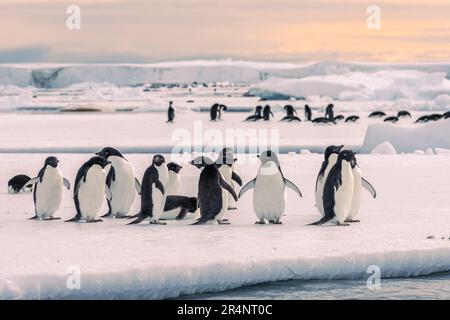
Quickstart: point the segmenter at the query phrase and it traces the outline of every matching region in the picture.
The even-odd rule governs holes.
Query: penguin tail
[[[191,225],[201,225],[206,224],[207,220],[201,218],[199,219],[194,223]]]
[[[127,225],[131,225],[138,224],[147,218],[148,217],[138,214],[139,217],[133,221],[127,224]]]
[[[319,220],[313,223],[307,225],[321,225],[331,220],[333,218],[331,217],[324,217]]]
[[[34,220],[38,219],[38,216],[36,215],[28,219],[30,220]]]
[[[63,221],[66,222],[78,222],[79,220],[79,219],[76,215],[74,218],[67,220]]]

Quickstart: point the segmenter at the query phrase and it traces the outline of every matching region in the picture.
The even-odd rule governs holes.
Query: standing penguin
[[[339,146],[331,145],[326,148],[324,155],[324,160],[320,169],[316,180],[315,193],[315,198],[316,206],[322,217],[324,215],[323,204],[323,189],[329,173],[331,169],[335,164],[337,160],[339,153],[343,147],[343,145]]]
[[[204,224],[212,221],[216,221],[220,224],[229,224],[223,220],[223,219],[228,207],[228,193],[230,193],[237,202],[237,196],[234,190],[225,180],[217,168],[217,164],[207,157],[199,157],[190,162],[190,163],[198,168],[203,168],[199,178],[198,187],[198,203],[200,210],[200,219],[194,225]]]
[[[107,175],[106,184],[110,189],[112,194],[112,199],[107,201],[109,210],[103,217],[122,218],[129,218],[128,214],[136,196],[136,191],[139,195],[141,192],[141,187],[139,182],[135,177],[135,172],[131,163],[125,159],[121,152],[114,148],[110,147],[107,147],[95,154],[104,158],[111,162],[111,167]]]
[[[141,199],[141,211],[134,217],[138,218],[129,224],[137,224],[146,219],[150,219],[150,224],[156,224],[165,225],[166,223],[158,221],[163,213],[167,194],[165,191],[168,183],[169,177],[168,169],[165,163],[165,158],[161,155],[155,155],[153,158],[152,165],[145,171],[142,182]]]
[[[352,201],[348,216],[344,222],[361,222],[355,219],[359,211],[361,203],[361,193],[362,187],[369,191],[374,198],[376,198],[376,191],[372,185],[368,181],[362,177],[361,170],[357,163],[355,155],[351,162],[352,171],[354,180],[354,188]]]
[[[211,107],[210,112],[210,121],[216,121],[218,119],[218,115],[220,111],[220,105],[216,103]]]
[[[308,106],[310,105],[305,105],[305,111],[304,109],[305,115],[305,117],[307,121],[311,121],[312,117],[312,111],[310,107]]]
[[[257,106],[254,114],[246,118],[244,121],[252,121],[254,122],[258,120],[263,119],[262,112],[262,106]]]
[[[224,148],[221,152],[216,162],[220,172],[227,183],[231,186],[233,190],[235,190],[233,180],[240,186],[242,186],[242,180],[238,174],[233,171],[233,166],[236,160],[234,157],[233,150],[232,148]],[[237,203],[232,197],[228,197],[228,205],[227,210],[237,210]]]
[[[178,195],[179,191],[179,187],[181,178],[179,173],[182,168],[183,167],[178,164],[173,162],[170,162],[167,166],[169,175],[168,184],[166,190],[167,195]]]
[[[324,185],[323,200],[324,216],[318,221],[310,225],[320,225],[333,220],[338,226],[348,226],[349,224],[345,223],[352,203],[354,188],[354,181],[351,164],[354,158],[354,153],[350,150],[344,150],[339,153],[336,163],[331,169]]]
[[[173,103],[171,100],[169,103],[168,114],[168,118],[167,123],[173,123],[175,116],[175,110],[172,105],[173,105]]]
[[[243,187],[239,194],[239,199],[247,191],[254,187],[253,200],[253,207],[256,214],[259,219],[255,224],[265,224],[265,219],[269,221],[272,224],[281,224],[280,220],[285,210],[286,202],[286,186],[294,191],[301,197],[303,197],[298,187],[285,178],[281,170],[280,164],[276,153],[269,150],[262,153],[258,157],[261,163],[257,176]]]
[[[59,218],[54,218],[53,215],[58,209],[61,203],[62,193],[62,188],[63,184],[67,189],[70,189],[70,184],[68,180],[64,178],[58,167],[59,160],[55,157],[48,157],[45,161],[44,165],[39,171],[38,176],[28,181],[23,187],[24,188],[31,186],[34,186],[33,191],[33,196],[35,208],[35,216],[30,219],[50,220],[61,219]]]
[[[263,110],[263,117],[264,121],[266,121],[270,120],[270,116],[274,116],[269,105],[266,105]]]
[[[76,177],[74,189],[74,201],[77,212],[74,218],[66,221],[67,222],[79,222],[80,220],[84,220],[89,223],[103,221],[96,218],[98,213],[102,206],[105,193],[110,202],[112,197],[111,191],[105,183],[107,174],[105,167],[112,164],[103,157],[95,156],[82,165],[77,174]]]
[[[334,121],[334,112],[333,110],[334,106],[333,104],[329,104],[326,108],[325,114],[325,118],[327,118],[333,121]]]

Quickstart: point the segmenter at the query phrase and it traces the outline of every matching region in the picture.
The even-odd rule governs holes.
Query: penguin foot
[[[260,219],[260,220],[255,222],[255,224],[262,225],[266,224],[265,223],[264,219]]]
[[[218,224],[221,225],[229,225],[231,224],[230,221],[229,223],[227,219],[222,219],[224,220],[217,220]]]
[[[160,225],[167,225],[167,224],[166,222],[162,222],[158,220],[151,220],[150,219],[149,224]]]
[[[50,217],[46,220],[52,221],[55,220],[61,220],[61,218],[59,217]]]
[[[360,221],[360,220],[346,219],[345,222],[352,223],[359,223]]]
[[[133,217],[129,215],[124,215],[122,216],[116,216],[116,219],[130,219]]]
[[[94,219],[92,220],[86,220],[86,223],[94,223],[103,222],[103,220],[101,219]]]
[[[237,210],[237,207],[228,207],[227,210]]]
[[[343,223],[337,222],[337,224],[335,225],[340,226],[350,226],[350,224],[348,223]]]
[[[282,223],[278,218],[277,220],[273,221],[272,224],[279,225],[283,224]]]

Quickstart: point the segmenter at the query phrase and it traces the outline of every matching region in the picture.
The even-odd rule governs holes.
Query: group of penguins
[[[411,113],[405,110],[403,110],[398,112],[396,116],[388,116],[382,111],[376,111],[372,112],[369,116],[371,118],[384,118],[384,122],[390,122],[394,123],[398,122],[401,117],[407,117],[411,118]],[[440,114],[437,113],[429,115],[425,115],[418,118],[415,122],[416,123],[426,123],[430,121],[437,121],[441,119],[446,119],[450,118],[450,111],[447,111],[446,113]]]
[[[137,224],[148,219],[150,224],[166,224],[164,220],[171,219],[182,220],[189,214],[196,219],[195,225],[208,223],[229,224],[226,214],[228,210],[237,209],[237,202],[248,190],[253,189],[253,209],[258,219],[257,224],[280,224],[286,205],[286,188],[290,188],[302,198],[302,194],[298,187],[284,176],[277,154],[269,149],[257,156],[261,164],[256,177],[247,183],[237,195],[233,181],[242,187],[242,180],[235,171],[235,160],[232,148],[224,148],[215,162],[204,155],[196,158],[189,163],[201,170],[198,183],[198,197],[189,197],[178,195],[181,166],[173,162],[166,165],[163,155],[155,155],[150,166],[146,169],[141,183],[136,179],[133,165],[115,148],[108,147],[103,149],[81,166],[76,175],[73,191],[73,198],[77,214],[67,222],[100,222],[98,215],[106,195],[109,210],[103,217],[135,219],[128,224]],[[357,222],[356,217],[360,209],[362,188],[367,189],[375,199],[377,193],[370,183],[362,177],[354,152],[350,150],[342,150],[343,146],[330,146],[325,149],[324,159],[316,180],[315,191],[316,206],[322,218],[311,225],[319,225],[329,222],[344,226],[351,222]],[[35,209],[35,216],[30,219],[47,220],[61,219],[54,216],[61,203],[63,186],[70,190],[71,185],[58,168],[59,159],[52,156],[46,159],[37,176],[31,179],[17,176],[9,181],[8,186],[11,194],[32,189]],[[130,217],[129,212],[137,194],[141,195],[141,207],[138,214]]]

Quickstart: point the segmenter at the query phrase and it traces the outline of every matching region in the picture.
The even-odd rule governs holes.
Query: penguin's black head
[[[195,166],[200,169],[201,168],[207,166],[209,166],[214,165],[214,161],[211,159],[207,157],[203,156],[193,159],[190,163],[190,164]]]
[[[329,108],[334,108],[334,105],[332,104],[330,104],[326,107]]]
[[[259,105],[256,107],[256,110],[261,110],[263,107]]]
[[[344,150],[340,152],[338,160],[339,159],[344,160],[352,164],[355,160],[356,162],[355,153],[351,150]]]
[[[111,156],[116,156],[122,158],[124,158],[120,151],[117,150],[117,149],[110,147],[106,147],[101,150],[101,151],[96,153],[96,155],[104,158],[107,159]]]
[[[182,168],[183,167],[177,164],[178,163],[170,162],[167,166],[169,171],[172,171],[178,174]]]
[[[56,157],[52,156],[51,156],[47,158],[46,157],[45,163],[46,167],[48,165],[54,168],[57,168],[58,166],[59,161]]]
[[[153,157],[153,161],[152,163],[157,166],[161,166],[164,162],[165,164],[165,159],[162,155],[158,154]]]
[[[332,145],[326,148],[324,156],[325,156],[325,161],[326,159],[327,161],[331,154],[338,154],[340,153],[342,148],[343,148],[343,145],[338,146]]]
[[[88,162],[90,168],[91,167],[94,165],[98,165],[104,169],[104,168],[110,164],[112,164],[106,158],[98,156],[94,156],[96,157],[92,157]]]
[[[357,159],[356,161],[356,157],[355,155],[357,154],[354,154],[354,155],[351,161],[350,162],[351,168],[354,169],[357,165],[358,167]]]

